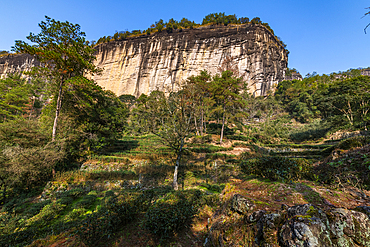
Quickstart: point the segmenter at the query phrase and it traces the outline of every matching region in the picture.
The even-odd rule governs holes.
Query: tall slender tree
[[[225,124],[230,120],[240,117],[243,112],[239,110],[245,106],[245,102],[239,93],[243,91],[245,84],[242,77],[234,77],[232,71],[226,70],[220,75],[216,74],[213,78],[210,90],[213,97],[216,103],[213,112],[218,115],[222,117],[222,126],[220,136],[220,144],[222,144],[224,133]]]
[[[37,34],[30,33],[27,39],[32,42],[32,45],[20,40],[15,41],[15,45],[12,50],[19,53],[27,53],[36,57],[42,64],[42,66],[33,68],[30,74],[33,76],[37,75],[43,77],[53,85],[53,89],[54,95],[57,100],[52,135],[53,142],[56,137],[57,127],[59,114],[62,106],[63,90],[63,86],[66,81],[74,77],[80,76],[84,76],[89,73],[92,74],[99,72],[99,70],[93,63],[95,58],[93,49],[85,38],[85,33],[80,30],[80,25],[71,23],[67,21],[63,22],[57,21],[45,15],[46,20],[40,23],[41,32]]]
[[[178,171],[184,150],[185,140],[193,131],[194,107],[194,102],[190,95],[183,90],[176,92],[171,92],[167,98],[164,93],[159,91],[154,91],[147,97],[142,97],[141,101],[133,113],[133,118],[136,123],[161,138],[162,142],[176,153],[175,171],[174,172],[173,187],[176,191],[178,188]]]
[[[208,115],[210,111],[211,106],[214,104],[213,100],[210,96],[210,91],[211,75],[206,71],[202,71],[198,76],[192,76],[187,79],[184,88],[184,92],[191,96],[193,100],[194,104],[194,121],[196,133],[198,135],[203,135],[206,131],[206,123]]]

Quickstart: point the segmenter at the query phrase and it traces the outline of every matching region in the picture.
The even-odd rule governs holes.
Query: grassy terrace
[[[321,204],[325,201],[337,205],[352,205],[355,200],[353,194],[322,185],[317,182],[318,177],[308,179],[312,175],[310,171],[313,161],[323,158],[328,150],[333,150],[334,146],[326,144],[311,144],[257,145],[242,141],[240,137],[227,139],[222,147],[217,143],[215,134],[204,144],[188,142],[179,175],[180,191],[176,192],[170,187],[173,174],[172,150],[162,144],[159,138],[153,135],[127,136],[104,148],[101,153],[93,156],[78,170],[59,173],[40,191],[31,196],[15,198],[3,206],[0,212],[0,217],[6,224],[0,223],[0,229],[3,233],[0,243],[15,243],[21,246],[48,246],[52,245],[81,246],[156,246],[160,245],[169,246],[175,242],[185,246],[202,246],[207,233],[207,220],[236,193],[243,195],[255,204],[255,210],[275,211],[280,209],[283,203],[290,205],[308,203]],[[180,208],[181,214],[191,221],[172,222],[174,229],[180,224],[186,226],[183,231],[177,234],[161,235],[162,241],[152,233],[156,230],[150,227],[158,222],[153,217],[159,217],[169,222],[175,217],[176,208]],[[234,154],[237,149],[243,149],[251,158]],[[267,148],[272,150],[259,162],[259,152],[266,152]],[[249,240],[242,237],[238,241],[242,244]],[[300,171],[292,170],[295,165],[301,166]],[[303,157],[306,159],[292,159],[288,157]],[[231,216],[225,220],[233,221]],[[14,218],[11,212],[17,212]],[[31,239],[38,239],[31,244]],[[188,211],[193,207],[196,211]],[[235,235],[236,240],[241,236]]]

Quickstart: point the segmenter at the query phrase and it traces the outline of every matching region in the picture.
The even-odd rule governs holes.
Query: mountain
[[[131,37],[124,40],[107,42],[96,46],[96,65],[103,69],[102,74],[93,76],[94,81],[104,88],[113,91],[116,95],[129,94],[136,96],[147,94],[157,89],[162,91],[177,90],[181,84],[191,75],[197,75],[203,69],[215,74],[221,64],[227,57],[231,57],[237,65],[240,72],[248,83],[250,92],[256,95],[264,95],[275,85],[284,78],[288,60],[287,52],[281,43],[265,26],[258,24],[245,24],[243,25],[207,25],[192,29],[174,30],[170,32],[165,31]],[[24,54],[0,57],[0,78],[11,72],[22,72],[39,63],[34,58]]]

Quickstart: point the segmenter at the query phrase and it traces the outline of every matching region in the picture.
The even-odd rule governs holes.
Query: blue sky
[[[342,71],[352,68],[365,67],[370,67],[370,26],[367,34],[362,30],[370,21],[370,16],[361,18],[370,6],[370,1],[360,0],[260,0],[235,0],[231,1],[207,0],[175,1],[159,0],[155,1],[97,0],[0,0],[0,50],[10,50],[16,40],[23,40],[31,32],[37,33],[40,31],[38,25],[46,15],[57,20],[80,24],[82,31],[86,32],[88,40],[96,40],[103,36],[113,35],[117,31],[130,31],[136,29],[145,29],[160,19],[167,21],[171,18],[178,20],[185,17],[198,23],[202,21],[203,17],[211,13],[224,12],[228,15],[235,14],[239,17],[260,17],[263,22],[268,22],[277,35],[285,42],[290,53],[288,67],[297,69],[303,76],[314,71],[320,74]]]

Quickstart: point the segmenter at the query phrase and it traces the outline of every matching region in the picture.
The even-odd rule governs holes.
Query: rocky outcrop
[[[1,56],[0,59],[0,78],[4,78],[7,74],[14,73],[22,73],[28,71],[34,66],[39,66],[40,64],[33,56],[26,54],[10,54],[12,55]]]
[[[287,52],[274,35],[262,25],[247,24],[248,25],[208,26],[191,29],[176,30],[171,33],[164,31],[157,33],[130,38],[120,41],[114,41],[101,44],[96,47],[96,65],[103,69],[102,73],[93,77],[96,83],[106,89],[113,91],[116,95],[129,94],[136,96],[149,93],[155,90],[169,91],[178,90],[180,86],[189,76],[198,75],[200,71],[205,70],[214,75],[225,58],[232,57],[240,72],[248,83],[250,92],[256,95],[263,95],[280,81],[284,80],[285,71],[287,66]],[[31,56],[23,54],[0,57],[0,76],[3,77],[8,73],[28,71],[31,67],[40,64]]]
[[[295,205],[291,207],[284,205],[281,211],[269,213],[263,210],[255,211],[247,210],[239,211],[232,213],[235,199],[242,202],[247,201],[238,194],[237,198],[233,197],[229,206],[230,211],[226,210],[220,215],[208,226],[209,232],[205,242],[205,246],[261,246],[270,247],[274,246],[293,247],[329,247],[370,246],[370,206],[360,206],[354,209],[338,208],[334,207],[322,208],[312,204]],[[249,204],[251,210],[254,207]],[[237,238],[239,242],[235,242]]]
[[[298,80],[302,81],[303,79],[301,74],[296,72],[292,72],[294,73],[290,73],[292,74],[288,76],[286,75],[284,79],[285,80],[290,80],[290,81],[294,80]]]
[[[287,55],[285,50],[271,32],[261,25],[250,25],[218,26],[208,26],[195,29],[189,29],[170,33],[164,32],[141,36],[123,41],[118,41],[101,44],[96,49],[96,65],[104,69],[101,75],[94,76],[94,80],[101,86],[114,92],[118,95],[127,94],[138,96],[142,93],[146,94],[158,89],[163,91],[176,90],[185,79],[192,75],[197,75],[202,70],[206,70],[214,74],[224,59],[229,56],[233,57],[238,66],[240,72],[245,74],[244,78],[248,83],[251,92],[257,95],[264,94],[280,81],[284,79],[284,75],[287,64]]]

